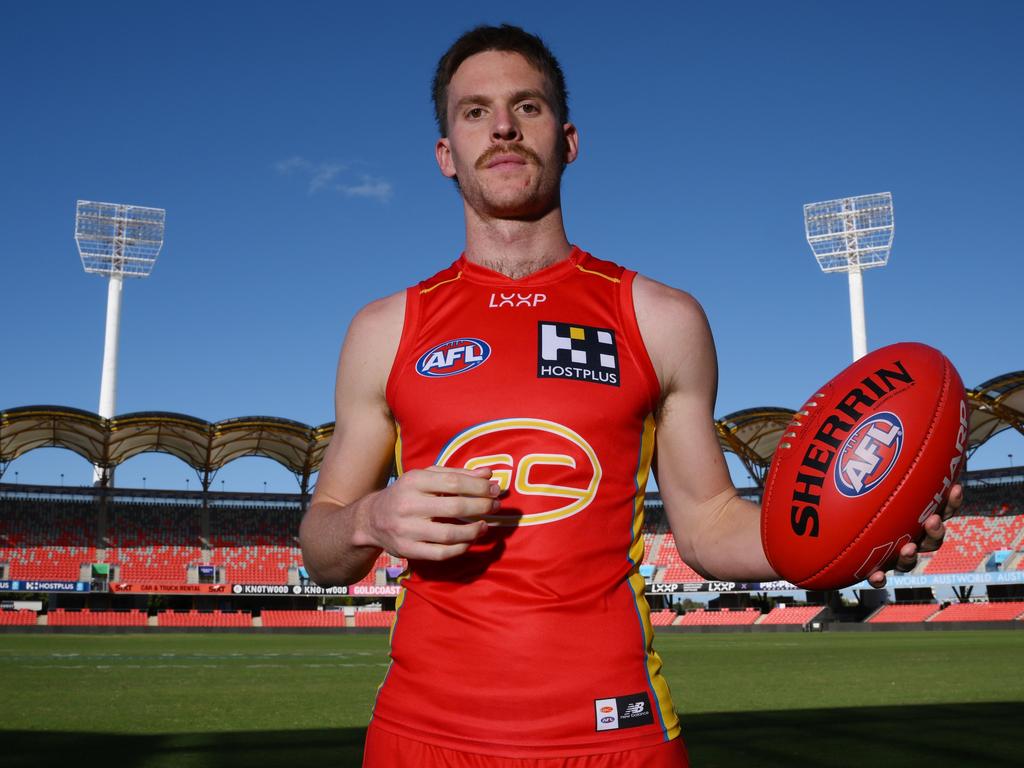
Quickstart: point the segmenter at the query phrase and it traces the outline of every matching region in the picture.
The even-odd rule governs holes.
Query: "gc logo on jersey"
[[[839,457],[834,470],[834,480],[837,488],[844,496],[855,497],[867,493],[883,480],[895,464],[900,454],[903,441],[903,427],[898,417],[892,412],[882,412],[872,416],[851,433],[838,453]]]
[[[491,355],[491,348],[485,341],[475,338],[458,338],[441,343],[428,350],[417,360],[416,371],[421,375],[434,378],[451,376],[466,372],[483,364]]]
[[[619,359],[613,330],[568,323],[548,322],[541,321],[538,325],[538,378],[562,378],[606,384],[619,386]]]
[[[560,521],[581,512],[594,501],[602,475],[602,469],[595,451],[582,436],[562,424],[540,419],[521,417],[486,422],[467,428],[451,439],[438,456],[435,465],[471,469],[486,467],[492,468],[492,479],[500,484],[503,492],[501,512],[482,518],[495,526],[530,526]]]

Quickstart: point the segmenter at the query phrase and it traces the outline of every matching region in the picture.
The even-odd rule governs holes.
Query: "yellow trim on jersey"
[[[597,271],[587,269],[578,264],[577,263],[576,268],[584,273],[596,275],[601,277],[614,283],[619,283],[621,282],[620,278],[616,278]]]
[[[428,293],[441,286],[454,281],[459,280],[462,276],[462,271],[460,270],[455,277],[449,279],[438,283],[432,286],[420,290],[420,295]]]
[[[396,477],[400,477],[404,472],[402,461],[402,448],[401,427],[397,422],[395,423],[396,433],[396,439],[394,451],[395,453],[395,465]]]
[[[643,631],[647,658],[647,673],[656,698],[656,705],[668,739],[674,738],[680,731],[679,721],[673,705],[668,683],[662,673],[662,660],[653,647],[654,631],[650,616],[650,609],[645,596],[645,582],[639,571],[639,564],[643,561],[644,547],[642,532],[644,517],[644,497],[652,461],[655,441],[655,420],[652,413],[644,421],[639,462],[636,477],[637,492],[634,499],[633,539],[629,554],[634,567],[629,579]]]

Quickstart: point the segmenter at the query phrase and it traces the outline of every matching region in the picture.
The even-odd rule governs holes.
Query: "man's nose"
[[[515,117],[511,110],[505,109],[498,109],[494,114],[494,121],[492,127],[492,139],[504,141],[511,141],[521,138],[521,134]]]

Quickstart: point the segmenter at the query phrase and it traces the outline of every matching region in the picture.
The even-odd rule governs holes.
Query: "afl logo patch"
[[[490,356],[491,348],[485,341],[475,338],[458,338],[441,343],[428,350],[416,361],[416,372],[423,376],[435,378],[446,377],[464,373],[482,365]]]
[[[903,424],[893,412],[882,412],[869,417],[852,432],[840,449],[834,472],[834,482],[839,493],[851,498],[866,494],[882,482],[899,458],[903,442]]]

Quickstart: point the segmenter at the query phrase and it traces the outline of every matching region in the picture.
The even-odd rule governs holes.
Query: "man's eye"
[[[469,109],[466,113],[466,116],[471,119],[474,119],[482,117],[484,113],[483,109],[479,107]]]
[[[525,103],[520,105],[519,109],[523,112],[529,114],[534,114],[540,112],[539,108],[536,104],[530,103]]]

